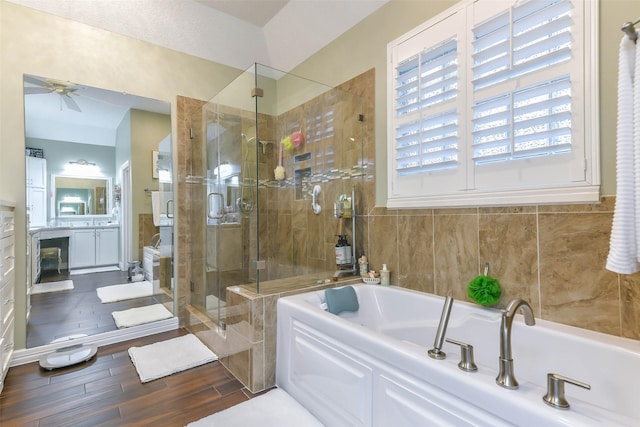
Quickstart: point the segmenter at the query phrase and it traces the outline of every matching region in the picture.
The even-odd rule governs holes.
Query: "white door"
[[[118,264],[119,258],[119,243],[118,228],[112,228],[110,229],[96,229],[96,265],[102,266],[103,265],[114,265]]]

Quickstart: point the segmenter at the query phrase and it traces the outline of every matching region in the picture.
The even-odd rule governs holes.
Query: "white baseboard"
[[[17,366],[38,361],[41,357],[54,351],[60,348],[69,347],[70,345],[85,344],[91,344],[99,347],[139,338],[172,330],[178,329],[179,323],[177,316],[173,318],[154,322],[129,328],[106,332],[90,336],[75,339],[72,341],[66,341],[54,344],[49,344],[33,348],[17,350],[13,352],[13,357],[10,366]]]

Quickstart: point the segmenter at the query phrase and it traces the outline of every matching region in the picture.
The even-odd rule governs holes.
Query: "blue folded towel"
[[[325,289],[325,296],[327,307],[327,311],[334,314],[338,314],[345,311],[354,312],[358,311],[359,305],[355,289],[351,286],[347,286],[342,288]]]

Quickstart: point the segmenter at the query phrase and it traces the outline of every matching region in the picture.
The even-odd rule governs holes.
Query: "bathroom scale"
[[[61,348],[53,352],[43,356],[39,360],[40,367],[47,370],[52,370],[70,366],[88,361],[96,355],[97,351],[97,346],[93,345],[87,345],[79,344],[73,346]]]

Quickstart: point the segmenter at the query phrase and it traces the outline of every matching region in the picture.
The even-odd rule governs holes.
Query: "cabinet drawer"
[[[15,214],[13,210],[4,209],[0,208],[0,239],[6,236],[13,235],[15,230]]]
[[[11,235],[0,240],[0,279],[3,284],[6,278],[14,271],[15,267],[15,237]]]
[[[15,288],[13,282],[13,276],[11,276],[10,282],[3,286],[0,290],[0,327],[3,328],[7,325],[14,316],[15,296]]]
[[[0,375],[0,379],[4,375],[9,367],[9,363],[11,359],[12,354],[14,350],[14,324],[12,320],[3,331],[2,337],[0,340],[0,365],[2,368],[2,375]]]

